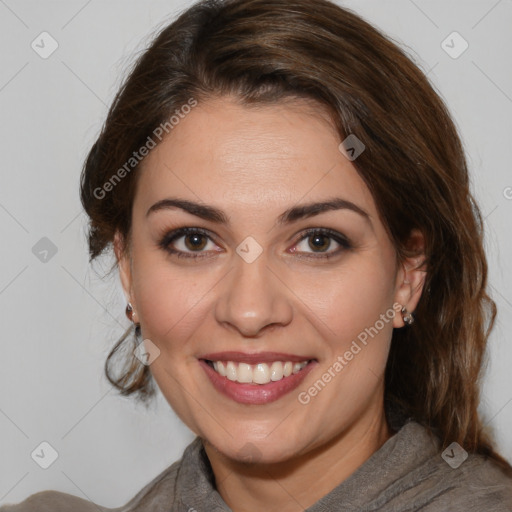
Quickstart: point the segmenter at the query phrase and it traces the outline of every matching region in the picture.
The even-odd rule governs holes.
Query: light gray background
[[[54,489],[74,494],[110,507],[120,506],[179,456],[193,436],[176,417],[160,394],[150,411],[116,394],[103,376],[103,363],[112,345],[129,324],[124,315],[125,300],[117,278],[102,280],[88,264],[84,230],[86,220],[78,199],[78,179],[84,157],[98,133],[126,67],[151,38],[152,31],[174,17],[189,1],[74,0],[70,1],[0,0],[0,141],[0,227],[1,231],[0,314],[2,330],[0,385],[0,503],[17,502],[39,490]],[[468,153],[474,189],[485,217],[492,294],[500,309],[497,324],[491,338],[489,363],[483,393],[482,414],[495,429],[501,451],[512,462],[512,390],[511,381],[512,277],[510,228],[512,216],[511,130],[512,108],[512,75],[510,66],[512,43],[512,4],[511,0],[447,1],[405,0],[353,0],[340,3],[353,9],[406,47],[446,100],[459,127]],[[29,456],[42,441],[48,441],[60,455],[53,465],[44,471]],[[48,59],[42,59],[30,46],[43,30],[49,32],[60,46]],[[455,30],[469,43],[469,48],[455,60],[440,45]],[[31,250],[42,237],[49,237],[59,251],[44,264]],[[98,271],[107,269],[111,260],[104,260]]]

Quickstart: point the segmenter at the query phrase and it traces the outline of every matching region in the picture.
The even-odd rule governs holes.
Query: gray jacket
[[[409,421],[347,479],[309,508],[307,512],[357,511],[406,512],[420,511],[425,512],[512,512],[512,481],[490,460],[485,460],[482,456],[471,454],[464,460],[465,454],[455,446],[441,454],[438,448],[438,442],[431,439],[424,427],[413,421]],[[54,491],[45,491],[32,495],[20,504],[0,506],[0,512],[227,512],[231,511],[216,490],[211,469],[200,438],[196,438],[185,450],[182,459],[174,463],[151,481],[125,505],[115,509],[103,507],[77,497]]]

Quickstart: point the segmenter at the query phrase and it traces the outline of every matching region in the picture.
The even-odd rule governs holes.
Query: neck
[[[251,512],[263,510],[271,512],[294,512],[307,509],[345,480],[388,440],[393,434],[387,422],[382,408],[377,416],[374,410],[356,421],[353,425],[326,444],[307,453],[283,462],[268,464],[247,464],[224,457],[217,451],[205,443],[205,449],[212,466],[218,492],[233,512]]]

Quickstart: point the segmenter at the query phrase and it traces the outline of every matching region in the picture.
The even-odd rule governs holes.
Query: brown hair
[[[243,104],[274,103],[290,97],[310,98],[328,109],[342,139],[353,133],[367,148],[353,163],[370,190],[400,260],[410,254],[407,244],[411,230],[417,228],[424,234],[427,273],[424,291],[415,312],[415,325],[394,331],[385,377],[385,400],[398,405],[409,415],[439,437],[443,448],[455,440],[468,451],[492,457],[511,476],[512,468],[495,450],[478,414],[479,390],[487,340],[495,319],[496,306],[486,293],[487,265],[483,247],[482,217],[470,191],[467,166],[461,142],[445,105],[422,72],[401,49],[359,16],[326,0],[227,0],[196,3],[159,33],[134,66],[114,100],[102,131],[85,161],[81,182],[81,201],[90,219],[89,244],[91,261],[111,245],[117,229],[129,246],[131,212],[139,165],[124,174],[106,194],[104,186],[163,123],[192,97],[201,102],[214,96],[232,94]],[[144,399],[155,393],[149,370],[132,356],[125,358],[123,370],[115,377],[113,358],[129,334],[128,330],[110,353],[104,367],[108,378],[123,394],[137,393]]]

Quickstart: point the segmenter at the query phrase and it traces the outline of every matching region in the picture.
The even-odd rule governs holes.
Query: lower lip
[[[316,361],[311,361],[307,366],[297,373],[284,378],[279,381],[272,381],[266,384],[256,384],[238,383],[220,375],[210,366],[203,360],[198,360],[215,388],[220,392],[231,399],[239,403],[247,404],[260,405],[270,403],[275,401],[297,388],[311,370],[316,365]]]

